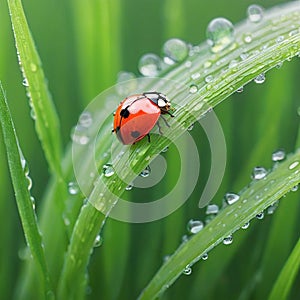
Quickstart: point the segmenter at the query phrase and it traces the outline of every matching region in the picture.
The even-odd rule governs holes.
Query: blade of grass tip
[[[291,254],[288,259],[280,273],[274,285],[271,293],[268,299],[271,300],[276,300],[278,299],[283,300],[288,299],[288,296],[292,286],[294,280],[299,270],[300,264],[300,239],[299,239]]]
[[[293,1],[265,12],[264,19],[260,24],[250,24],[246,21],[236,27],[236,43],[217,54],[211,53],[206,42],[199,46],[201,50],[188,58],[194,69],[200,73],[200,78],[193,81],[199,88],[197,93],[192,93],[190,87],[192,82],[189,75],[190,69],[186,67],[185,61],[166,71],[162,71],[162,80],[159,82],[153,78],[153,83],[148,85],[149,90],[164,86],[165,92],[170,98],[176,96],[181,105],[176,111],[176,120],[170,120],[170,128],[166,128],[165,133],[169,140],[175,140],[190,126],[193,121],[187,113],[185,107],[194,112],[197,119],[208,110],[207,106],[214,107],[224,100],[241,86],[253,80],[256,76],[273,68],[280,62],[298,55],[300,44],[300,37],[299,32],[291,31],[299,22],[300,1]],[[74,228],[63,270],[61,274],[59,286],[59,297],[63,299],[73,292],[73,286],[80,284],[91,254],[95,239],[105,218],[95,207],[100,207],[108,214],[115,204],[118,197],[125,191],[126,184],[115,174],[106,179],[102,172],[89,197],[88,203],[83,206]],[[151,145],[145,141],[141,141],[134,146],[129,148],[130,152],[129,160],[122,157],[114,162],[114,167],[124,171],[124,175],[129,182],[134,179],[134,174],[127,172],[129,163],[134,172],[138,174],[170,143],[163,137],[155,136]],[[246,218],[258,213],[271,201],[276,201],[271,196],[262,206],[257,201],[250,214],[245,214],[242,220],[243,224],[247,222]],[[163,78],[174,80],[183,84],[176,89],[173,84],[165,84]],[[244,36],[245,32],[255,34],[251,43],[245,42]],[[231,59],[238,60],[238,68],[228,68],[228,63]],[[203,69],[208,59],[212,64],[212,70],[206,74]],[[206,84],[203,77],[208,75],[212,75],[214,79],[214,84]],[[285,39],[285,43],[277,43],[275,38],[281,33]],[[222,233],[224,238],[230,229],[234,231],[234,223],[228,224],[227,231]],[[280,178],[287,188],[290,183],[296,184],[293,178],[287,183],[285,178]],[[100,129],[98,133],[100,145],[102,141],[100,137],[106,136],[106,132]],[[241,56],[245,51],[250,54],[247,59],[241,61]],[[182,267],[184,260],[177,266]],[[274,22],[276,26],[276,33],[274,29]],[[297,173],[294,178],[299,178]],[[232,222],[232,217],[227,219]],[[172,263],[167,261],[168,266]],[[220,60],[220,64],[215,63]]]
[[[17,204],[24,232],[26,240],[30,249],[34,262],[39,266],[43,280],[45,295],[46,297],[50,297],[52,293],[49,275],[45,259],[42,242],[42,238],[39,231],[36,217],[32,203],[32,199],[30,193],[30,189],[28,183],[28,178],[25,173],[25,165],[26,163],[20,149],[14,127],[8,107],[7,102],[3,88],[0,82],[1,95],[0,93],[0,114],[3,136],[7,153],[7,157]]]
[[[26,87],[27,95],[29,98],[29,103],[32,108],[32,116],[35,121],[35,128],[44,150],[47,161],[52,172],[62,179],[61,166],[61,144],[59,130],[60,129],[58,117],[47,86],[46,80],[36,48],[26,19],[21,0],[7,0],[15,41],[19,62],[24,80],[22,84]]]

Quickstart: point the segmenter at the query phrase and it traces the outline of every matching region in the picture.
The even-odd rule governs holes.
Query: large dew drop
[[[261,21],[263,18],[263,8],[261,6],[257,5],[253,4],[255,5],[250,5],[247,10],[248,20],[253,23],[257,23]]]
[[[211,47],[211,51],[215,53],[222,51],[224,49],[230,45],[234,40],[234,28],[231,22],[228,20],[224,18],[214,18],[209,24],[206,31],[207,41],[208,43]]]
[[[103,167],[103,173],[105,177],[112,177],[110,176],[114,175],[115,172],[111,164],[105,164]]]
[[[266,177],[267,173],[267,170],[265,168],[261,167],[255,167],[253,170],[252,175],[252,179],[259,180],[260,180]]]
[[[138,68],[141,74],[145,76],[152,77],[157,76],[159,73],[161,69],[161,59],[155,54],[154,54],[148,53],[150,54],[146,54],[141,57],[138,64]]]
[[[204,225],[202,221],[198,220],[192,220],[192,219],[188,222],[187,227],[187,231],[188,229],[189,233],[194,234],[198,233],[200,231],[204,228]]]
[[[239,195],[232,193],[226,193],[224,197],[227,204],[230,205],[231,205],[238,201],[240,197]]]
[[[285,159],[285,151],[283,150],[278,150],[272,153],[272,161],[276,162],[281,161]]]
[[[183,41],[179,39],[175,38],[167,40],[163,46],[163,48],[164,62],[168,64],[172,64],[183,61],[188,55],[189,51],[188,45]]]

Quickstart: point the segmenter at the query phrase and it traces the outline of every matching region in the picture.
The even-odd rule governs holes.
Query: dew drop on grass
[[[234,193],[226,193],[224,197],[227,204],[230,205],[234,204],[236,202],[240,199],[240,196]]]
[[[211,48],[212,53],[217,53],[221,51],[233,43],[234,39],[234,28],[231,22],[228,20],[224,18],[214,18],[208,25],[206,32],[207,42]]]
[[[289,170],[293,170],[295,168],[299,165],[299,161],[296,161],[292,163],[289,165]]]
[[[184,268],[183,273],[185,275],[190,275],[192,273],[192,269],[190,265],[188,265]]]
[[[256,180],[260,180],[266,177],[267,173],[267,170],[265,168],[261,167],[257,166],[259,167],[254,167],[253,171],[252,172],[252,179]]]
[[[254,80],[255,83],[260,84],[264,83],[265,81],[265,75],[266,74],[262,73],[258,75]]]
[[[36,207],[35,201],[35,198],[32,196],[30,196],[30,199],[32,203],[32,207],[34,211]]]
[[[233,239],[232,235],[229,235],[229,236],[223,239],[223,243],[224,245],[228,245],[232,244],[233,240]]]
[[[103,240],[101,236],[102,235],[97,235],[94,242],[94,246],[93,244],[94,247],[98,247],[102,245]]]
[[[27,78],[24,78],[22,82],[22,85],[26,87],[29,87],[29,84]]]
[[[276,39],[276,43],[279,44],[283,42],[284,40],[284,36],[280,35],[282,36],[278,36]]]
[[[187,129],[188,131],[192,131],[194,127],[194,124],[191,124]]]
[[[162,64],[162,62],[159,56],[158,56],[155,54],[150,53],[143,55],[140,59],[138,64],[138,68],[140,73],[145,76],[152,77],[157,76],[161,70]]]
[[[144,178],[148,177],[151,173],[151,169],[149,165],[139,174],[139,176]]]
[[[28,190],[31,190],[32,186],[32,181],[31,177],[29,177],[28,175],[25,177],[27,181],[27,186]]]
[[[201,260],[207,260],[208,258],[208,254],[206,253],[204,253],[201,258],[203,259]]]
[[[189,233],[194,234],[195,234],[201,231],[204,227],[204,226],[203,222],[199,220],[195,220],[191,219],[187,224],[187,229]]]
[[[281,161],[284,160],[286,155],[284,150],[277,150],[273,152],[272,155],[272,161],[275,162]]]
[[[240,228],[245,229],[249,228],[250,224],[249,220],[248,222],[247,222]]]
[[[194,73],[191,75],[191,79],[195,80],[200,78],[200,73],[196,72],[197,73]]]
[[[219,212],[219,208],[218,205],[214,204],[211,204],[207,206],[206,213],[208,215],[213,214],[217,214]]]
[[[74,195],[78,194],[79,190],[79,187],[77,183],[75,182],[69,182],[68,185],[68,191],[70,195]]]
[[[247,10],[248,20],[253,23],[257,23],[261,21],[263,18],[263,8],[261,6],[257,5],[253,4],[255,5],[250,5]]]
[[[205,79],[206,84],[207,83],[211,83],[214,79],[212,75],[208,75]]]
[[[272,215],[274,213],[278,206],[279,202],[280,201],[276,201],[276,202],[269,206],[266,210],[266,211],[268,215]]]
[[[91,126],[93,121],[92,118],[91,113],[86,111],[82,113],[79,118],[79,124],[84,127],[87,128]]]
[[[257,219],[262,220],[264,217],[264,212],[262,212],[256,215],[256,217]]]
[[[252,42],[252,38],[251,34],[245,34],[243,38],[244,42],[248,44]]]
[[[126,186],[125,190],[128,191],[132,190],[133,186],[134,185],[130,184]]]
[[[113,176],[115,172],[111,164],[105,164],[103,167],[103,173],[105,177],[109,177]]]
[[[244,89],[244,87],[242,86],[235,91],[238,93],[242,93]]]
[[[160,152],[165,153],[168,151],[169,147],[168,146],[164,148],[162,148],[164,149]]]
[[[298,189],[298,185],[295,185],[295,186],[291,188],[292,193],[293,192],[296,192]]]
[[[189,92],[192,94],[195,94],[198,90],[198,86],[195,84],[191,84],[189,88]]]
[[[189,53],[189,49],[187,44],[183,41],[179,39],[175,38],[171,39],[170,39],[164,43],[162,51],[163,52],[164,60],[165,63],[171,65],[175,63],[183,61],[188,55]]]
[[[71,133],[71,137],[72,141],[80,145],[84,145],[88,144],[89,141],[89,137],[88,137],[86,132],[85,131],[86,129],[81,126],[75,126],[72,131]]]

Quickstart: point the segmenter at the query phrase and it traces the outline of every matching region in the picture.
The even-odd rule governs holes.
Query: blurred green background
[[[204,41],[206,26],[212,18],[223,16],[236,23],[246,18],[246,9],[253,1],[189,0],[71,0],[59,1],[24,0],[23,4],[32,33],[37,46],[61,122],[61,130],[65,147],[70,141],[70,133],[84,107],[101,91],[115,84],[118,72],[124,70],[138,74],[138,59],[145,53],[161,54],[162,45],[168,38],[177,37],[194,44]],[[208,261],[197,263],[191,276],[183,276],[168,290],[162,299],[265,299],[285,261],[299,236],[299,193],[288,194],[274,216],[266,216],[263,221],[254,220],[248,230],[235,234],[232,246],[220,245],[210,253]],[[271,168],[271,153],[278,148],[283,148],[288,152],[294,151],[299,121],[296,110],[299,105],[298,83],[300,76],[298,58],[269,73],[263,85],[248,84],[242,94],[236,94],[215,109],[224,129],[228,150],[228,157],[225,178],[214,202],[220,204],[225,191],[238,191],[249,182],[251,170],[256,164]],[[206,212],[197,208],[199,197],[209,170],[209,148],[201,128],[195,128],[192,133],[201,151],[201,171],[203,175],[189,202],[166,219],[148,224],[126,224],[109,220],[105,228],[103,247],[96,249],[90,263],[89,270],[90,283],[87,292],[87,299],[135,299],[162,263],[164,256],[173,252],[186,232],[186,224],[190,218],[203,219]],[[18,65],[6,0],[0,0],[0,35],[2,42],[0,49],[0,79],[5,89],[21,145],[30,167],[33,184],[32,194],[36,197],[38,214],[49,177],[46,162],[35,132]],[[0,241],[0,289],[1,299],[12,299],[18,284],[18,278],[22,265],[22,250],[25,244],[16,207],[7,165],[2,136],[0,134]],[[171,147],[166,156],[170,170],[162,184],[162,192],[167,192],[176,175],[176,151]],[[266,8],[285,1],[263,0],[254,2]],[[291,299],[300,298],[300,278],[298,278]],[[146,191],[132,190],[131,196],[138,200]],[[157,191],[153,188],[146,193],[151,198]]]

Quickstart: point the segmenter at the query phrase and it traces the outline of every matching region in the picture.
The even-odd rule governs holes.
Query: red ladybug
[[[168,114],[172,117],[174,116],[168,111],[171,109],[170,102],[164,94],[157,92],[144,92],[146,93],[132,95],[124,99],[119,105],[114,116],[114,127],[113,132],[115,132],[119,140],[125,145],[132,144],[142,139],[147,135],[150,141],[149,133],[157,123],[159,127],[158,120],[161,114]]]

